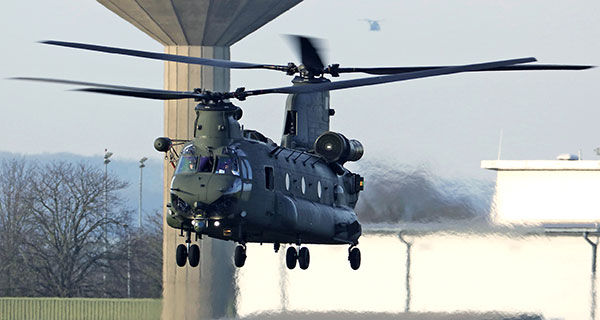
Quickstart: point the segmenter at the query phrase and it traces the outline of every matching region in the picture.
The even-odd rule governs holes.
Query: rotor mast
[[[330,107],[330,96],[329,91],[319,91],[321,92],[299,93],[289,94],[286,101],[284,128],[281,143],[283,147],[307,151],[313,149],[314,142],[321,134],[329,130],[329,121],[333,111]],[[324,78],[311,78],[295,77],[292,82],[295,86],[299,86],[331,81]]]

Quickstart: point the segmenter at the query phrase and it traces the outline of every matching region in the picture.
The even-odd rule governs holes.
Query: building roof
[[[481,163],[481,168],[490,170],[503,171],[600,171],[600,161],[594,160],[514,160],[483,160]]]

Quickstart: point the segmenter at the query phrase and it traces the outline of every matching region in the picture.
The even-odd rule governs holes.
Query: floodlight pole
[[[590,316],[591,320],[595,320],[596,302],[596,276],[597,254],[597,250],[599,239],[597,236],[595,242],[589,239],[589,232],[584,232],[584,238],[592,247],[592,262],[591,285],[591,305]]]
[[[406,246],[406,275],[405,280],[406,294],[406,298],[405,311],[406,313],[410,312],[411,294],[411,286],[410,282],[411,276],[410,277],[411,261],[411,251],[412,243],[405,240],[401,231],[398,235],[398,236],[401,242],[403,242]]]
[[[104,163],[105,167],[104,180],[104,225],[103,223],[104,231],[104,251],[105,257],[108,250],[107,224],[108,220],[107,193],[107,167],[110,162],[109,158],[114,154],[112,152],[108,152],[105,148]],[[103,282],[104,296],[108,295],[107,294],[106,281],[106,268],[104,268],[103,277]]]
[[[131,298],[130,282],[131,278],[130,273],[130,237],[128,228],[128,224],[123,224],[126,233],[126,237],[127,257],[127,298]]]
[[[145,166],[144,162],[149,159],[146,157],[142,157],[144,158],[141,158],[139,162],[140,162],[139,168],[140,168],[139,190],[139,227],[141,230],[142,226],[142,185],[143,169]]]

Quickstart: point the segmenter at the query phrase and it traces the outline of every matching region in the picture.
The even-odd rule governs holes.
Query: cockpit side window
[[[247,171],[248,179],[251,180],[252,180],[252,169],[248,160],[247,159],[243,159],[243,161],[245,165]]]
[[[184,156],[182,155],[179,161],[179,163],[175,172],[175,174],[186,173],[191,173],[196,172],[197,160],[198,156],[186,155]]]
[[[227,174],[231,175],[240,176],[239,162],[237,157],[233,156],[235,157],[219,156],[221,157],[217,157],[217,165],[215,169],[215,173],[218,174]]]
[[[195,172],[198,160],[196,153],[196,149],[194,145],[187,145],[183,150],[180,158],[179,163],[176,169],[175,174]]]
[[[247,169],[245,163],[244,164],[244,159],[240,159],[239,163],[242,175],[242,176],[244,179],[248,179]]]

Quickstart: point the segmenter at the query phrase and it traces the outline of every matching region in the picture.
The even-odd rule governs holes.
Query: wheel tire
[[[286,252],[286,265],[289,270],[294,269],[298,260],[298,255],[297,250],[293,247],[289,247]]]
[[[188,261],[190,266],[193,267],[197,267],[199,263],[200,257],[200,250],[198,245],[195,244],[191,246],[190,247],[188,254]]]
[[[299,252],[298,256],[298,260],[299,266],[301,269],[305,270],[309,267],[310,261],[310,256],[309,251],[307,247],[302,247]]]
[[[179,267],[184,267],[186,263],[187,257],[188,256],[187,249],[186,245],[182,244],[179,244],[176,249],[176,262]]]
[[[239,245],[235,248],[234,255],[234,263],[236,267],[240,268],[244,266],[246,258],[246,251],[244,247],[240,245]]]
[[[358,248],[354,248],[350,251],[348,260],[349,258],[351,268],[354,270],[355,270],[359,269],[361,262],[361,254],[359,249]]]

